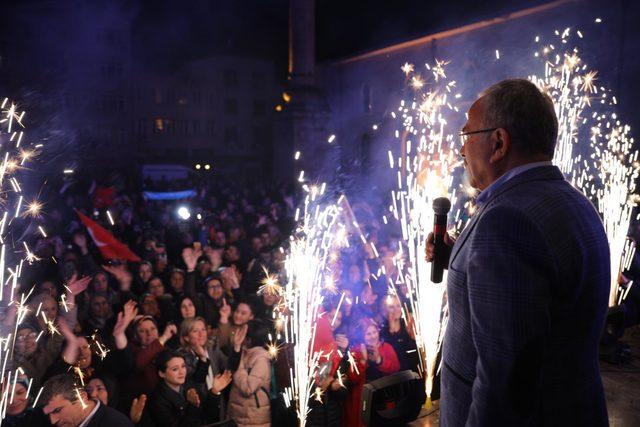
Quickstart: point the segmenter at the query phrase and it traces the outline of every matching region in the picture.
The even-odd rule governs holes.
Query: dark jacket
[[[120,412],[112,408],[100,404],[98,410],[87,425],[87,427],[133,427],[134,425],[129,418]]]
[[[447,292],[449,307],[449,319],[443,345],[443,360],[440,426],[608,426],[607,414],[598,360],[598,342],[603,329],[610,288],[610,262],[608,242],[600,217],[588,199],[563,178],[561,171],[554,166],[541,166],[524,171],[499,186],[479,208],[453,247],[448,272]]]
[[[150,416],[156,427],[196,427],[202,425],[202,418],[201,409],[193,405],[187,401],[185,396],[189,386],[182,386],[180,394],[166,385],[165,381],[160,381],[151,396],[148,404]]]

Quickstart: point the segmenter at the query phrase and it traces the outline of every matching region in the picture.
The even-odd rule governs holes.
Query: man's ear
[[[495,163],[505,159],[511,148],[510,136],[506,129],[502,128],[498,128],[492,133],[491,137],[492,153],[490,159],[489,158],[490,163]]]
[[[81,404],[83,408],[85,407],[84,403],[85,403],[89,400],[89,396],[87,392],[83,389],[82,388],[78,388],[77,390],[80,397],[80,398],[81,399],[75,401],[79,403],[80,403],[80,400],[83,402]]]

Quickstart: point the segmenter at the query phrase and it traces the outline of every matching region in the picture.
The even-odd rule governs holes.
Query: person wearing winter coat
[[[230,367],[234,372],[228,407],[228,416],[240,427],[267,427],[271,426],[270,396],[269,392],[271,376],[271,363],[268,352],[265,347],[268,342],[268,327],[262,322],[258,320],[251,320],[237,330],[233,338],[233,349],[230,360]]]

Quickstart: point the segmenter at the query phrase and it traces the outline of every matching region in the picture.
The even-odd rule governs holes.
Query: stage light
[[[375,380],[364,385],[360,405],[361,419],[366,426],[398,425],[403,425],[417,418],[426,399],[424,381],[416,372],[406,370]]]
[[[201,169],[201,165],[200,164],[196,164],[195,167],[196,170],[200,170]]]
[[[188,220],[191,216],[191,214],[188,208],[184,206],[182,206],[178,208],[177,213],[180,219],[181,218],[183,220]]]
[[[211,168],[212,167],[208,164],[205,164],[204,167],[205,170],[210,170]]]

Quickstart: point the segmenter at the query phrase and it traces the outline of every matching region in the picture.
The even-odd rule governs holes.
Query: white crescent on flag
[[[96,246],[101,247],[107,246],[107,244],[98,240],[95,236],[91,227],[87,227],[87,230],[88,232],[92,238]]]

